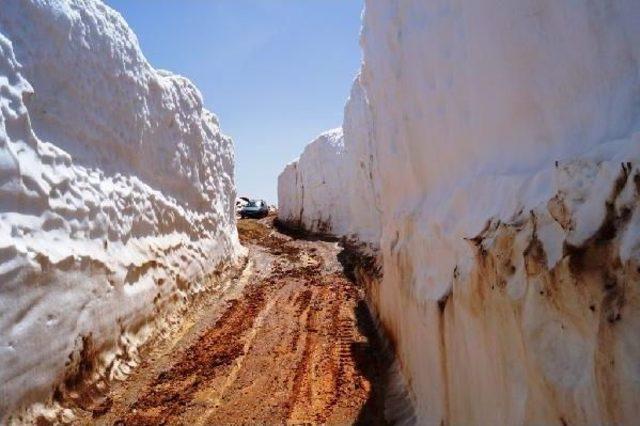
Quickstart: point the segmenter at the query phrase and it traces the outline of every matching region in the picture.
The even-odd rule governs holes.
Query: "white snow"
[[[370,129],[371,112],[359,78],[354,83],[350,97],[345,108],[344,134],[342,128],[331,130],[321,135],[306,146],[300,158],[287,165],[278,179],[278,219],[290,226],[305,229],[312,232],[329,234],[339,236],[357,236],[358,240],[364,243],[377,245],[380,234],[380,209],[373,177],[377,161],[372,152]]]
[[[278,187],[280,203],[278,216],[280,220],[294,227],[302,227],[313,232],[341,235],[347,233],[348,219],[346,184],[348,177],[342,173],[348,169],[340,164],[345,161],[343,153],[344,147],[342,129],[333,129],[321,135],[307,146],[299,159],[287,165],[284,171],[279,177]]]
[[[136,361],[135,347],[176,318],[170,314],[186,310],[194,295],[215,285],[215,276],[238,265],[244,253],[235,230],[234,154],[231,140],[220,133],[217,118],[203,107],[201,93],[185,78],[152,68],[141,52],[136,37],[119,14],[97,0],[2,0],[0,15],[0,378],[0,421],[32,403],[45,400],[71,369],[88,345],[96,349],[94,362],[97,376],[80,378],[91,382],[123,377]]]
[[[316,191],[305,185],[304,199],[313,199],[314,208],[300,225],[308,227],[314,220],[332,218],[327,227],[339,235],[354,235],[378,248],[385,278],[369,291],[381,322],[393,337],[403,371],[410,384],[419,424],[633,424],[640,414],[640,352],[639,235],[640,97],[640,3],[634,0],[611,2],[520,0],[508,2],[481,0],[475,2],[367,0],[362,35],[364,62],[345,113],[343,148],[332,157],[304,152],[294,171],[290,165],[281,178],[279,191],[281,214],[286,216],[301,192],[289,184],[295,175],[314,182],[329,173],[343,178],[338,192]]]

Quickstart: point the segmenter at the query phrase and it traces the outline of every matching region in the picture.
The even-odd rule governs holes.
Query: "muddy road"
[[[147,425],[170,424],[209,425],[260,424],[385,424],[383,413],[386,376],[390,362],[385,356],[363,299],[363,290],[347,278],[340,260],[345,258],[337,242],[296,239],[278,232],[272,225],[273,217],[260,220],[244,220],[239,222],[240,239],[251,251],[245,272],[216,300],[202,305],[193,312],[183,332],[148,349],[144,361],[125,382],[120,382],[111,389],[107,405],[84,418],[83,423],[111,425]]]

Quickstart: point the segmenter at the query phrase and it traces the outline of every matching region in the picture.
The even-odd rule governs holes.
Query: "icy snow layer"
[[[370,172],[369,179],[345,180],[340,193],[323,195],[315,204],[328,206],[345,198],[342,194],[365,194],[366,205],[378,207],[379,215],[370,216],[372,209],[347,207],[347,220],[337,228],[370,238],[378,233],[383,279],[369,279],[372,303],[394,343],[412,392],[419,424],[634,424],[640,415],[640,274],[640,133],[640,3],[634,0],[611,2],[520,0],[508,2],[481,0],[475,2],[367,0],[362,37],[364,62],[359,81],[362,101],[355,112],[347,106],[342,157],[308,170],[297,164],[298,176],[333,169],[344,176],[353,176],[363,163]],[[316,198],[306,186],[304,197]]]
[[[135,348],[157,330],[175,319],[194,296],[214,284],[214,277],[238,264],[243,253],[237,238],[234,215],[233,148],[230,139],[220,134],[216,118],[203,107],[200,93],[187,79],[154,69],[144,59],[134,35],[120,16],[100,2],[91,0],[2,0],[0,19],[0,384],[0,423],[20,408],[45,399],[55,390],[54,398],[72,400],[90,410],[109,379],[124,376],[137,359]]]

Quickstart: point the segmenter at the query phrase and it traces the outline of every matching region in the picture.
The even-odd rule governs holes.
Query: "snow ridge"
[[[338,235],[347,235],[376,246],[384,277],[367,283],[371,300],[383,327],[393,338],[402,369],[410,384],[418,422],[424,424],[633,424],[638,415],[640,346],[636,345],[639,321],[640,207],[640,5],[637,1],[560,3],[537,0],[456,2],[449,0],[431,2],[367,0],[361,41],[365,59],[344,116],[344,149],[332,157],[317,156],[298,162],[296,174],[312,181],[322,172],[345,176],[338,192],[317,191],[305,186],[304,196],[325,207],[299,223],[308,229],[319,218],[332,218],[326,228]],[[288,201],[300,195],[283,177],[278,197],[286,216]],[[340,221],[335,223],[332,209],[335,203]],[[360,203],[374,208],[353,208]]]
[[[0,21],[0,311],[0,421],[5,422],[10,414],[53,394],[90,410],[96,400],[80,391],[88,386],[104,386],[111,379],[124,377],[138,360],[136,348],[158,330],[169,326],[197,294],[215,285],[215,278],[239,265],[245,252],[238,242],[235,220],[234,154],[231,140],[220,133],[217,118],[203,107],[201,94],[187,79],[151,67],[140,51],[136,37],[119,14],[97,0],[3,0]],[[31,415],[43,415],[51,421],[70,420],[68,411],[63,415],[40,404],[31,408]]]

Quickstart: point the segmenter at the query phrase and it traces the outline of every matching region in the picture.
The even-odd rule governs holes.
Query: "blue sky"
[[[105,0],[121,13],[138,36],[144,54],[155,67],[167,69],[190,78],[202,92],[206,106],[218,116],[223,132],[234,138],[236,152],[236,181],[239,194],[262,198],[274,203],[277,199],[277,177],[284,165],[298,156],[306,144],[321,132],[341,125],[344,105],[362,58],[358,43],[362,0],[157,0],[153,1]]]

